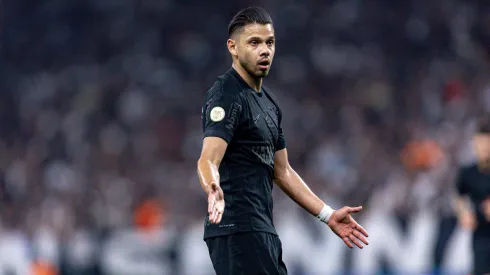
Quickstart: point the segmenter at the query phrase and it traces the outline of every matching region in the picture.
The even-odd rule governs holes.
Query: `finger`
[[[345,243],[348,247],[352,249],[353,247],[354,246],[350,243],[349,238],[345,237],[343,238],[342,238]]]
[[[214,205],[216,201],[214,195],[210,194],[208,198],[208,212],[211,216],[212,210],[213,212]]]
[[[216,218],[216,211],[214,210],[212,210],[212,222],[214,225]]]
[[[214,218],[214,223],[218,223],[218,218],[221,212],[219,206],[218,202],[217,204],[216,202],[214,209],[213,208]]]
[[[215,206],[213,210],[213,220],[216,225],[217,222],[219,213],[220,213],[219,209],[215,203]]]
[[[350,241],[360,248],[361,249],[363,248],[362,244],[359,241],[353,234],[350,234],[349,237]]]
[[[363,242],[364,244],[369,245],[369,244],[368,240],[358,231],[356,229],[353,233],[355,237]]]
[[[221,212],[217,214],[216,222],[217,224],[221,222],[222,217],[223,213]]]
[[[210,211],[209,214],[209,221],[212,223],[214,223],[215,217],[215,207],[213,206]]]
[[[367,231],[360,225],[356,222],[356,226],[355,229],[362,233],[365,237],[369,237],[369,235]]]
[[[356,213],[361,211],[362,210],[362,206],[358,206],[356,207],[347,207],[347,213]]]
[[[219,223],[221,219],[224,212],[224,204],[220,203],[217,202],[215,205],[215,223]]]

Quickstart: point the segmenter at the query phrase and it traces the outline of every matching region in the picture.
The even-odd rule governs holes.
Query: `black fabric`
[[[206,239],[206,242],[214,269],[217,275],[287,275],[287,269],[282,259],[282,245],[278,236],[273,234],[262,232],[249,232],[247,233],[241,233],[225,236],[214,237]]]
[[[219,77],[211,89],[206,93],[205,100],[202,110],[202,122],[204,137],[220,137],[229,144],[219,168],[220,178],[220,185],[224,192],[225,202],[225,209],[220,224],[210,224],[208,215],[205,220],[204,238],[227,235],[242,232],[260,231],[276,234],[272,216],[273,209],[272,194],[274,170],[274,156],[276,151],[284,149],[286,145],[281,125],[282,112],[272,96],[263,88],[259,93],[250,88],[234,69],[230,69],[227,73]]]
[[[474,266],[473,271],[473,275],[479,275],[490,274],[490,238],[487,237],[473,236],[473,260]]]
[[[448,244],[457,226],[457,218],[454,216],[450,216],[448,217],[444,217],[439,220],[438,232],[437,235],[436,242],[433,253],[434,269],[433,275],[442,274],[441,268],[445,258],[445,252]]]
[[[490,172],[483,170],[482,171],[476,163],[472,165],[460,168],[456,184],[459,195],[466,195],[470,198],[477,217],[477,227],[473,233],[473,270],[475,275],[490,274],[490,222],[486,219],[482,209],[482,202],[490,197]]]
[[[482,209],[482,202],[486,199],[490,198],[490,172],[481,172],[477,164],[465,167],[462,167],[459,171],[457,182],[457,189],[460,195],[468,195],[471,200],[473,207],[477,217],[477,227],[474,233],[475,236],[479,236],[487,238],[490,238],[490,223],[484,216]]]

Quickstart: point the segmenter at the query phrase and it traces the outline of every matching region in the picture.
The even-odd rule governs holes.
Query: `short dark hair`
[[[248,7],[238,12],[233,18],[229,24],[228,28],[228,32],[229,38],[238,30],[243,27],[247,25],[256,23],[265,25],[268,24],[273,24],[272,18],[268,12],[264,9],[260,7]]]
[[[482,134],[490,134],[490,119],[487,117],[483,117],[485,118],[480,118],[478,122],[477,129],[477,133]]]

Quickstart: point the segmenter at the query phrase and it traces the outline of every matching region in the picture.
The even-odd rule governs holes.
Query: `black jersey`
[[[259,93],[249,87],[246,83],[232,67],[227,73],[219,77],[211,89],[206,93],[204,105],[202,109],[202,124],[204,137],[219,137],[227,142],[228,146],[219,168],[221,189],[223,189],[225,200],[225,209],[220,224],[210,224],[208,215],[205,220],[205,227],[204,238],[232,234],[237,232],[260,231],[276,234],[273,223],[272,216],[273,205],[272,198],[274,167],[274,153],[286,147],[281,124],[281,111],[273,98],[263,87]]]
[[[474,210],[477,216],[477,221],[478,223],[477,228],[474,233],[475,237],[483,237],[486,239],[490,238],[490,222],[485,219],[482,208],[482,202],[486,199],[490,198],[490,172],[481,172],[477,164],[471,165],[460,168],[457,183],[457,190],[460,195],[468,195],[471,199]]]

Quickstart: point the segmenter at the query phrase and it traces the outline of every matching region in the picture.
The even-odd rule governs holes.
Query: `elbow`
[[[204,156],[200,156],[198,160],[197,161],[197,166],[199,167],[205,164],[210,163],[211,163],[211,161],[208,157]]]
[[[196,169],[197,167],[197,172],[199,175],[201,170],[202,171],[205,166],[205,165],[208,161],[205,159],[201,157],[200,157],[197,162]]]
[[[278,183],[284,182],[289,176],[290,174],[289,168],[288,170],[287,167],[279,167],[275,169],[274,174],[274,181]]]
[[[203,169],[203,164],[207,161],[201,157],[197,160],[196,167],[198,175],[200,175],[200,173]]]
[[[214,160],[204,157],[201,156],[198,160],[197,162],[197,166],[198,170],[200,170],[204,167],[211,167],[218,168],[220,164],[220,162],[216,160]]]

